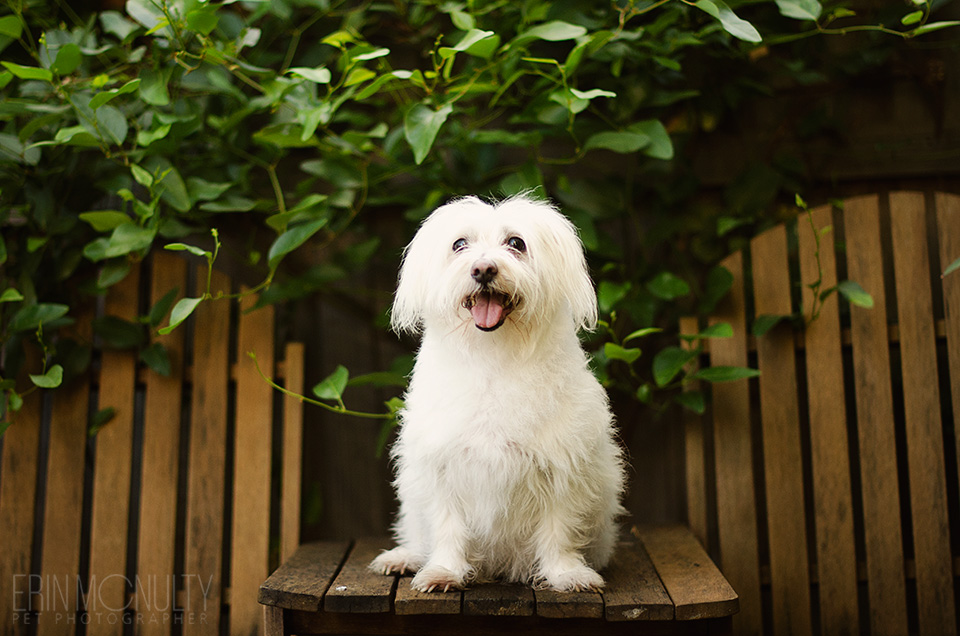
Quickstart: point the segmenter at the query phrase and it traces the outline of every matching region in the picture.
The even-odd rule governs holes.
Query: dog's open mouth
[[[499,292],[484,290],[466,298],[463,302],[463,306],[470,311],[477,328],[484,331],[493,331],[500,327],[515,307],[515,303],[506,295]]]

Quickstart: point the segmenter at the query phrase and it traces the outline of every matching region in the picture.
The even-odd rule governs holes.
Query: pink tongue
[[[474,304],[470,309],[476,325],[481,328],[488,329],[496,326],[500,323],[503,313],[503,308],[499,301],[488,294],[484,293],[477,296]]]

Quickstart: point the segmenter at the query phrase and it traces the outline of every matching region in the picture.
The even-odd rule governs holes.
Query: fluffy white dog
[[[399,546],[376,557],[370,568],[385,573],[416,572],[411,585],[421,591],[462,589],[471,582],[495,579],[522,582],[562,591],[601,589],[603,580],[596,570],[605,567],[614,549],[624,474],[606,394],[589,369],[577,336],[578,329],[596,325],[596,298],[575,227],[549,204],[517,196],[493,206],[471,197],[452,201],[430,214],[406,250],[392,312],[395,330],[423,333],[393,452],[400,509],[394,532]]]

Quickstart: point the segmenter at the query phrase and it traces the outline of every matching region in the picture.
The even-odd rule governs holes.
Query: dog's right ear
[[[424,275],[421,262],[424,258],[423,247],[418,245],[418,234],[404,250],[397,288],[391,310],[391,328],[399,334],[404,332],[414,334],[419,333],[422,326],[428,291],[428,277]]]

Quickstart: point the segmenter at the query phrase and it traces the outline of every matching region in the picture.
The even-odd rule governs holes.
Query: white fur
[[[491,206],[472,196],[447,203],[429,216],[406,250],[392,313],[394,329],[424,334],[401,417],[399,438],[392,450],[400,508],[395,527],[397,547],[378,556],[370,567],[383,573],[414,571],[413,587],[422,591],[461,589],[472,581],[493,579],[523,582],[564,591],[602,588],[603,580],[595,570],[605,567],[614,549],[624,476],[622,459],[605,393],[590,371],[576,332],[596,323],[596,298],[575,227],[550,205],[519,196]],[[464,302],[481,288],[470,274],[477,262],[493,262],[499,271],[489,287],[514,299],[515,308],[495,331],[479,330]],[[521,253],[507,244],[512,237],[520,237],[527,246]],[[452,245],[463,237],[467,245],[457,252]]]

